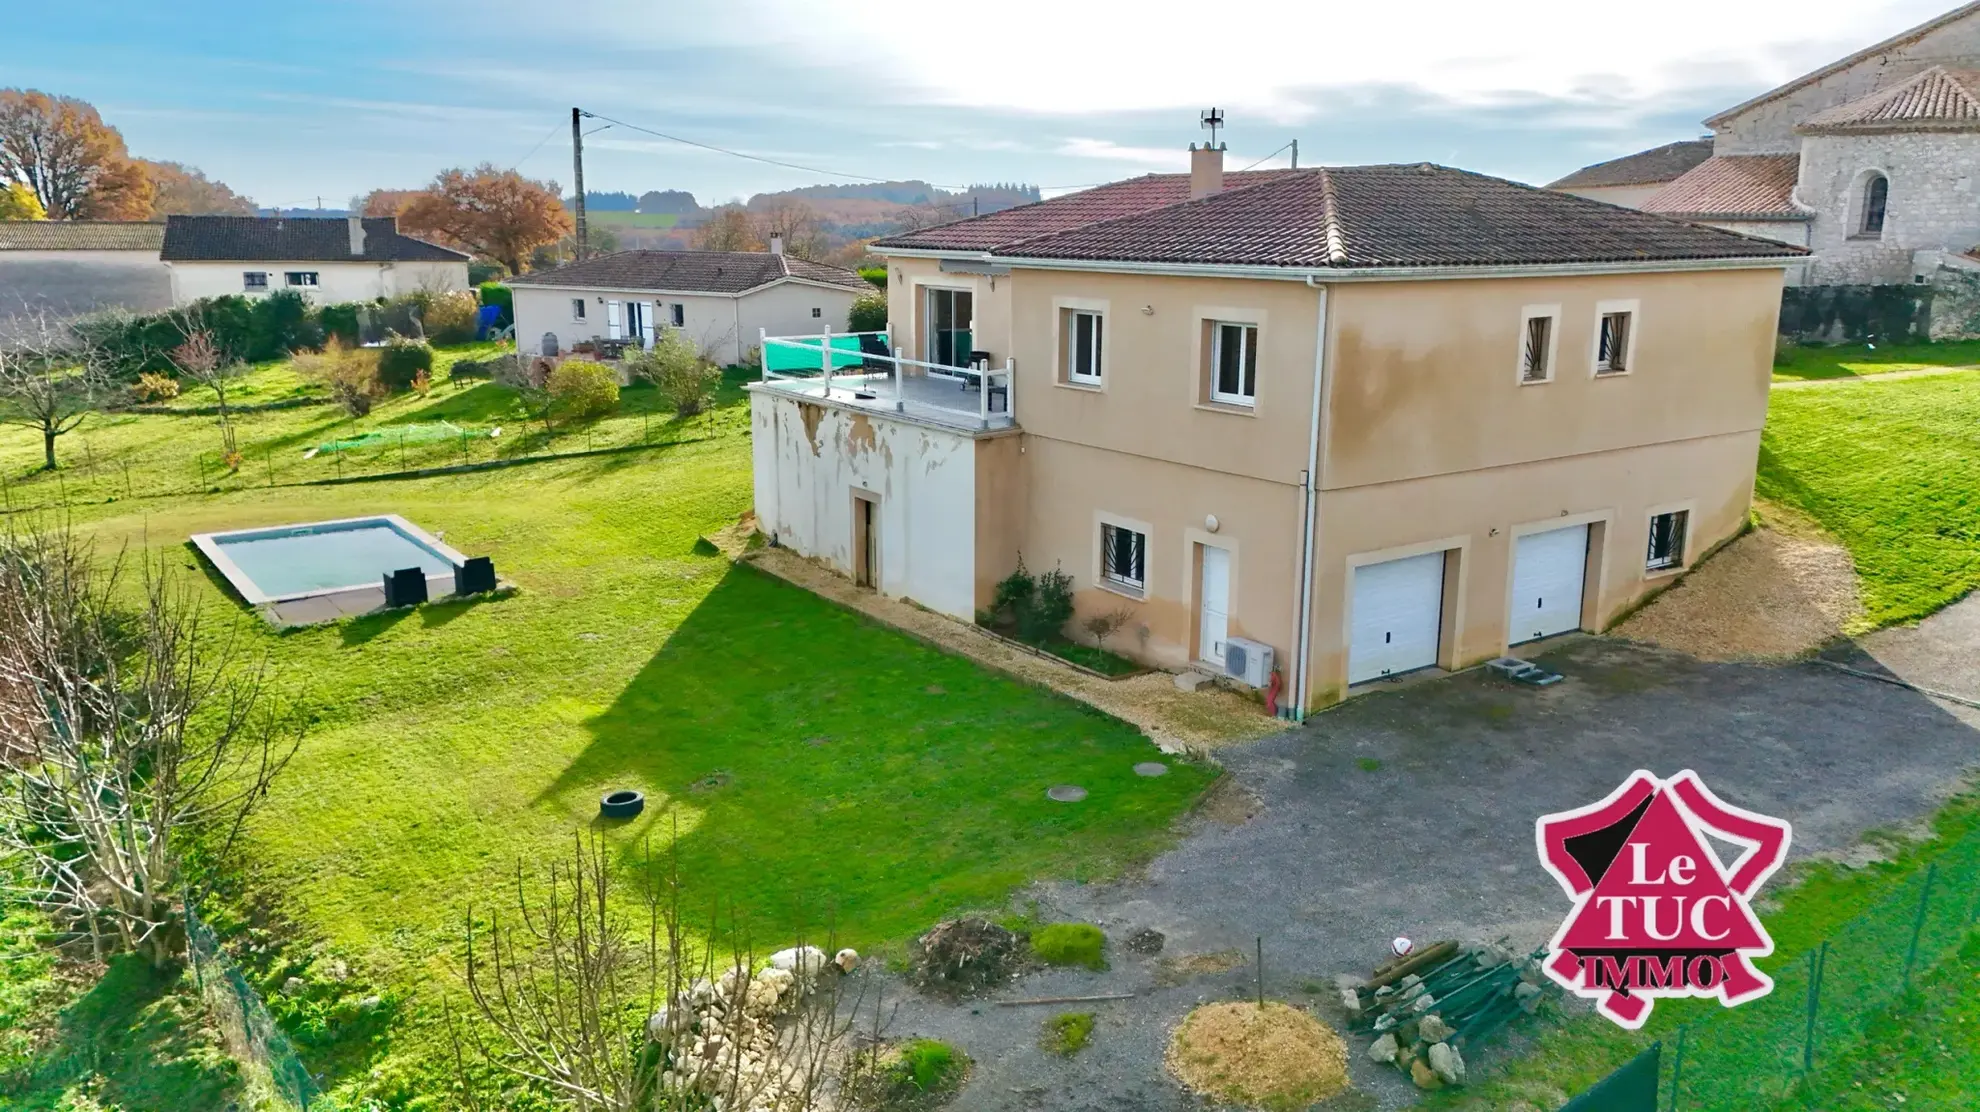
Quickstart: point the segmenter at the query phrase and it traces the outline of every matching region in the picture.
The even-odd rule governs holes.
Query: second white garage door
[[[1515,644],[1580,628],[1589,527],[1584,525],[1524,535],[1517,540],[1508,641]]]
[[[1348,669],[1350,684],[1435,665],[1441,622],[1445,553],[1433,553],[1354,568],[1352,575],[1352,611]]]

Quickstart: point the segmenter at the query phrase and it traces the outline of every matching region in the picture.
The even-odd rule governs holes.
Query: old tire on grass
[[[635,790],[618,790],[609,793],[602,797],[600,805],[600,816],[606,818],[631,818],[641,813],[644,806],[644,794]]]

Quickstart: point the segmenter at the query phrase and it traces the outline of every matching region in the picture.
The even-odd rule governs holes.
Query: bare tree
[[[88,933],[99,958],[109,942],[164,967],[184,955],[185,938],[177,847],[186,836],[206,831],[216,854],[224,859],[246,820],[300,742],[296,721],[268,709],[265,661],[243,661],[235,651],[234,635],[204,627],[192,596],[156,562],[143,562],[141,592],[122,586],[123,559],[102,562],[68,531],[31,528],[0,539],[0,738],[6,738],[10,769],[0,788],[0,857],[13,858],[35,881],[31,897]]]
[[[230,468],[238,468],[240,459],[227,392],[248,370],[248,366],[221,347],[210,330],[201,323],[198,308],[192,308],[181,320],[180,327],[185,340],[170,352],[169,357],[181,376],[210,389],[216,397],[217,416],[222,435],[224,456]]]
[[[81,338],[67,325],[41,312],[11,321],[9,338],[0,343],[0,423],[36,429],[44,441],[44,471],[57,468],[56,440],[74,429],[90,414],[106,406],[115,394],[115,382],[99,349]]]
[[[829,250],[830,244],[822,218],[816,209],[800,201],[780,199],[754,215],[758,229],[757,238],[767,244],[773,236],[781,237],[783,252],[793,258],[818,261]]]
[[[482,1095],[468,1058],[535,1082],[579,1112],[634,1112],[655,1107],[773,1108],[781,1112],[810,1112],[836,1076],[868,985],[864,975],[845,975],[818,949],[801,945],[778,956],[797,959],[759,969],[732,910],[726,938],[713,929],[692,933],[684,920],[678,859],[670,850],[665,869],[657,869],[649,846],[643,858],[643,916],[629,915],[613,895],[613,856],[601,836],[579,833],[570,860],[550,867],[547,884],[532,896],[530,877],[518,862],[513,912],[491,916],[484,932],[469,909],[465,979],[475,1014],[449,1018],[459,1079],[470,1109],[499,1107]],[[643,1026],[627,1023],[636,1011],[649,1017]]]

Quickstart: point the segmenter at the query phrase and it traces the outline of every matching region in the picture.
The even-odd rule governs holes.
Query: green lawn
[[[1783,349],[1775,360],[1774,381],[1844,378],[1892,372],[1947,367],[1972,367],[1980,364],[1980,341],[1952,341],[1935,343],[1817,346],[1794,346]]]
[[[73,516],[104,544],[149,546],[184,567],[211,613],[238,622],[273,663],[278,686],[307,702],[313,721],[302,749],[246,835],[247,869],[225,878],[216,918],[275,944],[250,964],[270,992],[319,952],[349,957],[359,975],[347,994],[379,991],[396,1011],[390,1031],[318,1026],[304,1051],[340,1093],[413,1108],[444,1076],[445,1043],[435,1019],[441,994],[457,992],[457,948],[467,904],[497,904],[519,861],[535,871],[594,823],[599,795],[624,786],[648,792],[646,815],[604,832],[624,852],[649,835],[662,844],[678,824],[680,862],[696,900],[730,899],[766,949],[834,921],[839,938],[862,950],[899,943],[956,909],[1002,906],[1013,889],[1037,877],[1107,877],[1159,850],[1211,774],[1186,764],[1165,778],[1135,777],[1131,766],[1155,753],[1134,728],[1056,695],[1004,679],[705,551],[696,539],[733,521],[751,500],[746,413],[732,384],[719,411],[669,431],[683,443],[636,452],[562,459],[487,472],[327,486],[279,486],[303,470],[298,444],[441,411],[505,412],[508,392],[483,384],[392,403],[359,424],[313,410],[271,410],[244,423],[243,447],[277,444],[293,460],[272,489],[234,480],[218,491],[78,504]],[[517,594],[277,634],[247,615],[183,544],[191,532],[396,511],[471,554],[489,554]],[[143,416],[91,424],[100,473],[120,474],[119,453],[164,476],[216,437],[209,418]],[[21,475],[34,447],[13,430],[0,437],[15,496],[60,492],[47,478]],[[1046,787],[1077,782],[1092,794],[1077,806],[1048,802]],[[638,414],[608,420],[598,435],[638,442]],[[69,493],[108,494],[105,479],[76,474]]]
[[[1881,625],[1918,619],[1956,600],[1980,584],[1980,375],[1960,374],[1774,391],[1759,458],[1757,494],[1806,512],[1847,547],[1856,562],[1868,623]]]

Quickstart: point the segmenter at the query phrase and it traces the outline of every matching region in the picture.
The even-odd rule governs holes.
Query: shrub
[[[559,415],[579,420],[595,419],[615,410],[619,402],[619,388],[614,370],[603,364],[587,360],[575,359],[562,362],[550,373],[546,384],[551,409]]]
[[[652,349],[631,354],[625,359],[628,373],[655,386],[667,404],[671,405],[680,416],[693,416],[705,410],[712,400],[721,376],[720,370],[676,330],[669,329],[657,339]]]
[[[136,383],[132,389],[132,394],[139,402],[157,402],[177,397],[180,392],[180,385],[177,380],[168,375],[146,372],[140,374]]]
[[[856,332],[871,332],[882,331],[887,327],[889,313],[887,296],[883,292],[876,291],[862,294],[855,298],[850,308],[848,322],[849,330]]]
[[[339,303],[322,307],[318,314],[319,324],[327,340],[334,338],[349,346],[357,346],[361,341],[361,317],[364,307],[357,303]]]
[[[966,1068],[967,1059],[951,1046],[938,1040],[922,1038],[913,1040],[901,1047],[896,1068],[900,1078],[922,1093],[936,1092],[951,1087]]]
[[[394,335],[378,350],[377,379],[385,389],[392,392],[402,392],[411,388],[416,378],[422,373],[430,373],[433,362],[433,350],[423,341]]]
[[[1000,618],[1009,616],[1013,621],[1018,610],[1028,604],[1035,590],[1036,582],[1026,568],[1020,554],[1016,570],[996,585],[991,614]]]
[[[879,288],[885,289],[888,283],[888,275],[887,268],[883,266],[858,267],[858,274],[865,280]]]
[[[252,304],[249,344],[245,357],[249,362],[281,358],[293,352],[313,350],[321,347],[324,339],[322,330],[305,298],[297,290],[277,290]]]
[[[498,305],[502,311],[496,326],[506,328],[514,324],[513,302],[513,291],[505,284],[495,281],[488,281],[480,284],[478,289],[479,303],[483,305]]]
[[[1026,640],[1041,643],[1060,635],[1074,611],[1071,577],[1058,568],[1038,576],[1035,590],[1028,605],[1020,609],[1018,616],[1018,633]]]
[[[426,335],[424,316],[432,296],[421,290],[378,303],[374,314],[380,327],[387,332],[411,338],[424,339]]]
[[[1106,640],[1133,620],[1134,613],[1125,607],[1121,607],[1109,612],[1090,615],[1081,622],[1081,628],[1094,638],[1097,646],[1104,649]]]
[[[1085,1047],[1089,1041],[1095,1024],[1095,1014],[1088,1013],[1064,1013],[1046,1020],[1043,1026],[1041,1045],[1046,1052],[1069,1058]]]
[[[1041,960],[1053,965],[1077,965],[1096,970],[1105,970],[1108,965],[1104,956],[1105,936],[1098,927],[1084,923],[1060,923],[1049,925],[1033,933],[1031,940],[1033,950]]]
[[[356,348],[333,338],[322,353],[306,355],[296,361],[296,370],[304,376],[324,386],[330,397],[352,417],[363,417],[369,413],[376,398],[382,391],[379,376],[380,350]]]
[[[505,372],[519,364],[521,360],[516,353],[506,353],[483,360],[457,359],[449,365],[449,378],[456,381],[473,380],[498,380],[504,377]]]
[[[422,321],[428,341],[437,344],[454,344],[470,342],[476,338],[479,305],[475,295],[464,291],[457,291],[432,295],[422,313]]]

